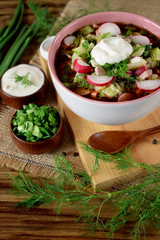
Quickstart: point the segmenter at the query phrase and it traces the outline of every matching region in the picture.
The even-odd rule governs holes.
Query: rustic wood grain
[[[60,216],[55,216],[53,209],[53,205],[45,206],[32,209],[28,211],[24,209],[14,207],[18,201],[23,199],[21,197],[17,197],[10,193],[11,187],[11,180],[9,176],[11,174],[16,176],[17,172],[9,168],[4,167],[0,167],[0,240],[68,240],[90,240],[94,239],[99,240],[105,240],[106,238],[105,233],[98,231],[95,235],[91,236],[83,237],[79,237],[85,232],[85,225],[81,223],[75,224],[76,212],[71,212],[69,208],[64,208]],[[6,24],[10,20],[15,7],[19,0],[7,0],[5,1],[0,1],[0,27]],[[57,14],[62,11],[68,1],[69,0],[42,0],[43,4],[48,4],[53,13]],[[115,240],[129,240],[128,232],[132,227],[134,223],[130,222],[122,229],[116,233],[112,239]],[[154,231],[149,227],[147,237],[142,237],[141,240],[159,240],[160,236],[158,231]],[[107,206],[104,206],[102,217],[109,217],[113,215],[113,210]],[[23,59],[26,63],[31,59],[35,52],[27,50]],[[26,22],[32,21],[33,17],[27,10],[26,15]],[[37,46],[32,45],[33,49]],[[95,204],[98,204],[98,199],[97,202],[95,200]],[[34,177],[33,175],[30,176]]]
[[[44,206],[31,209],[27,211],[21,208],[17,208],[13,207],[23,198],[21,197],[16,197],[10,193],[10,188],[11,180],[8,174],[17,175],[16,171],[4,167],[0,167],[0,228],[0,240],[40,240],[78,240],[90,240],[94,239],[99,240],[106,240],[106,233],[101,232],[97,231],[95,235],[91,236],[84,237],[80,237],[86,230],[86,225],[82,223],[75,223],[77,212],[64,207],[61,216],[56,216],[54,212],[54,207],[51,203],[49,206]],[[130,222],[131,223],[126,224],[124,228],[116,232],[112,240],[127,240],[132,239],[128,236],[127,236],[132,227],[134,223]],[[159,240],[159,233],[151,228],[147,228],[148,233],[146,237],[142,237],[141,240]],[[105,205],[102,212],[102,217],[109,218],[113,215],[114,211],[107,205]],[[95,205],[99,203],[99,199],[93,202]],[[40,180],[35,177],[34,180]]]

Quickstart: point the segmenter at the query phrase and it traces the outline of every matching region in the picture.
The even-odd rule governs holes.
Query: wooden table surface
[[[80,237],[85,231],[85,225],[80,223],[76,224],[75,221],[77,212],[71,212],[69,208],[64,208],[61,216],[56,216],[54,213],[52,204],[48,206],[38,207],[27,211],[21,208],[15,208],[16,203],[21,199],[16,197],[9,192],[11,184],[10,177],[7,175],[11,174],[16,175],[16,171],[5,167],[0,167],[0,240],[9,240],[13,239],[20,240],[48,240],[52,239],[59,240],[73,240],[92,239],[101,240],[106,239],[105,233],[99,231],[98,230],[94,236]],[[4,1],[0,0],[0,27],[1,27],[9,22],[17,4],[19,0],[8,0]],[[64,8],[68,1],[69,0],[42,0],[38,1],[48,6],[53,15],[61,12]],[[133,223],[131,222],[122,229],[115,234],[113,240],[121,240],[130,239],[128,232],[131,228]],[[141,239],[150,240],[160,240],[160,233],[151,229],[148,229],[148,233],[145,239],[143,236]],[[22,59],[24,62],[28,62],[32,58],[34,46],[33,45],[28,49],[27,49]],[[26,6],[25,11],[25,16],[24,21],[30,23],[32,22],[33,16]],[[107,209],[107,205],[103,211],[104,217],[110,217],[113,213],[111,209]]]

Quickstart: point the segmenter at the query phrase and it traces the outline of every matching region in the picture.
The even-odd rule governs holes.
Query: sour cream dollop
[[[110,37],[112,38],[107,38],[103,39],[97,44],[95,46],[92,50],[91,52],[91,56],[95,59],[96,63],[97,63],[102,66],[106,63],[112,64],[117,63],[124,60],[128,58],[133,51],[132,45],[126,41],[121,37]]]
[[[1,81],[1,86],[3,91],[12,96],[19,97],[27,96],[32,94],[36,92],[41,88],[44,83],[45,77],[43,72],[38,67],[27,64],[21,64],[8,69],[3,75]],[[22,76],[26,76],[24,75],[28,74],[28,80],[32,82],[32,84],[27,86],[23,85],[21,81],[16,82],[15,80],[15,76],[17,75]]]

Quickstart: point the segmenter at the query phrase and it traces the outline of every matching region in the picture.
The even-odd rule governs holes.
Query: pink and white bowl
[[[55,60],[56,54],[61,43],[65,36],[74,32],[84,26],[89,24],[107,22],[116,22],[129,24],[130,23],[134,24],[142,28],[146,29],[154,34],[158,37],[160,37],[160,25],[145,17],[136,14],[125,12],[102,12],[85,16],[74,21],[69,24],[60,31],[55,37],[50,46],[48,54],[48,64],[53,83],[57,92],[65,104],[76,114],[85,119],[93,122],[102,124],[107,125],[118,125],[128,123],[142,118],[150,113],[160,105],[160,89],[157,90],[149,95],[139,99],[122,102],[108,102],[98,101],[86,98],[78,95],[74,93],[63,85],[59,79],[56,72],[55,64]]]

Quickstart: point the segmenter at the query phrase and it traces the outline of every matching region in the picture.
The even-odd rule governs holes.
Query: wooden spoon
[[[96,133],[90,136],[87,143],[91,148],[96,149],[112,154],[120,151],[134,142],[139,139],[157,132],[160,132],[160,125],[157,126],[149,129],[137,131],[104,131]]]

